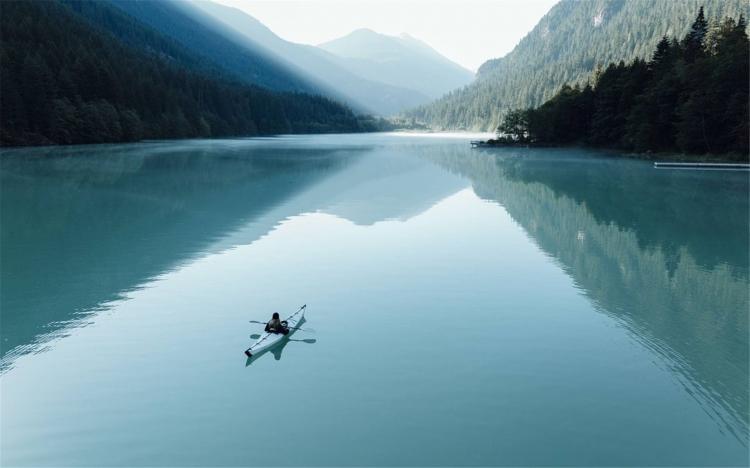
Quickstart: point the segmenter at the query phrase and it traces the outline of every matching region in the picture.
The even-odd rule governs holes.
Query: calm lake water
[[[581,150],[533,149],[470,150],[467,138],[385,135],[291,136],[287,137],[10,150],[1,152],[1,259],[0,464],[5,465],[691,465],[745,465],[748,461],[748,173],[657,170],[650,163]],[[248,361],[243,354],[260,328],[247,320],[266,320],[274,310],[287,315],[307,303],[306,326],[280,349]]]

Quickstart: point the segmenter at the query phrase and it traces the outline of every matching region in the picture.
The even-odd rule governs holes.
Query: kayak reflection
[[[279,345],[256,354],[251,357],[246,359],[246,367],[248,366],[263,356],[268,353],[272,354],[277,361],[281,360],[281,356],[284,349],[290,342],[299,342],[309,344],[314,344],[318,341],[315,339],[304,339],[288,338],[284,338]]]

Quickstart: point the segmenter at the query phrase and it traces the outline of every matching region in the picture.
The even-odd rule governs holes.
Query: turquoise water
[[[470,150],[467,138],[383,135],[335,135],[10,150],[1,153],[1,259],[0,463],[4,465],[172,466],[185,465],[740,465],[748,464],[748,181],[747,173],[656,170],[649,163],[581,150],[529,149]],[[247,320],[266,320],[274,310],[287,314],[308,303],[306,328],[280,349],[248,361],[243,354],[260,328]]]

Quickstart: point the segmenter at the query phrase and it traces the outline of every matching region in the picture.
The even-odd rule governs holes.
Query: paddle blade
[[[250,337],[252,339],[257,339],[261,337],[261,335],[259,334],[251,334]]]
[[[309,344],[313,344],[317,342],[317,340],[315,339],[298,339],[290,338],[289,341],[297,342],[301,342]]]

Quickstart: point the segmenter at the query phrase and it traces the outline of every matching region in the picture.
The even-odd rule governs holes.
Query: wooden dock
[[[654,168],[665,169],[687,169],[710,170],[729,170],[750,171],[750,164],[744,163],[710,163],[688,162],[654,162]]]

